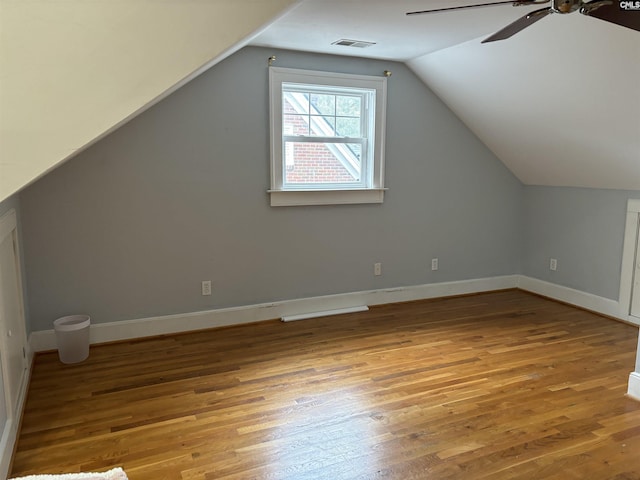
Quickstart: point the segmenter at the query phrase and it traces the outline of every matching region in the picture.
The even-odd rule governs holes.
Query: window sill
[[[317,205],[356,204],[383,203],[385,188],[381,189],[341,190],[298,190],[294,191],[290,190],[285,191],[281,190],[269,190],[271,202],[271,206],[294,206]]]

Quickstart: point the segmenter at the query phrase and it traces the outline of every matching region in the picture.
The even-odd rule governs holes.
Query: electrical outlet
[[[374,266],[374,275],[376,276],[380,276],[382,275],[381,268],[381,263],[375,263]]]
[[[557,270],[557,259],[551,257],[549,265],[550,270],[555,271]]]
[[[438,270],[438,258],[433,258],[431,261],[431,270],[434,271]]]
[[[212,293],[212,284],[211,280],[205,280],[207,281],[202,281],[201,288],[203,297],[204,296],[210,296]]]

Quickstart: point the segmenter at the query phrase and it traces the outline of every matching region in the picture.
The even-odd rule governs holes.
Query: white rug
[[[33,475],[22,477],[16,477],[9,480],[127,480],[127,477],[124,471],[120,468],[116,468],[106,472],[98,473],[85,473],[63,474],[55,475],[45,474]]]

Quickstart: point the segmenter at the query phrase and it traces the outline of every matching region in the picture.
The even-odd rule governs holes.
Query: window
[[[386,78],[299,70],[270,67],[271,159],[271,206],[352,203],[382,203],[384,194],[383,178],[384,130],[386,104]]]

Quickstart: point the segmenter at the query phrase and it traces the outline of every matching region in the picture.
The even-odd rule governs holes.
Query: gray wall
[[[337,293],[518,273],[521,241],[522,185],[411,71],[399,63],[249,48],[232,56],[21,193],[32,329],[50,329],[52,320],[66,314],[89,313],[95,323]],[[276,53],[278,66],[377,75],[389,69],[386,166],[386,185],[389,189],[384,204],[270,208],[266,191],[269,187],[268,79],[267,58]],[[200,296],[200,281],[213,280],[213,296]],[[383,263],[383,276],[373,277],[373,262]],[[430,271],[430,258],[439,257],[440,271]]]
[[[611,299],[618,300],[627,202],[628,198],[640,198],[640,191],[605,190],[580,188],[525,186],[524,191],[524,231],[522,273],[529,276]],[[557,258],[558,264],[556,272],[549,269],[549,258]]]

